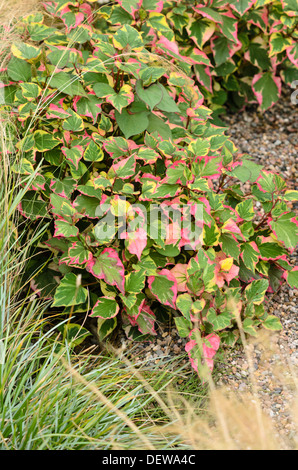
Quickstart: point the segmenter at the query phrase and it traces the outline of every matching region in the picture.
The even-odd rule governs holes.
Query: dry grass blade
[[[41,4],[40,0],[0,0],[0,25],[10,26],[15,20],[30,14],[39,9]]]

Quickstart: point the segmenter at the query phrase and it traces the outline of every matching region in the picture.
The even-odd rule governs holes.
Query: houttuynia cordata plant
[[[288,262],[288,253],[293,251],[298,242],[298,222],[288,203],[297,199],[297,191],[288,190],[283,179],[253,162],[247,154],[239,155],[225,128],[215,126],[198,85],[200,67],[210,67],[208,60],[218,60],[218,40],[236,44],[236,19],[248,11],[252,16],[249,28],[262,27],[264,18],[247,9],[255,2],[232,2],[231,8],[222,2],[211,2],[212,6],[196,5],[194,19],[203,15],[204,42],[198,42],[199,32],[188,37],[196,43],[186,51],[182,42],[189,6],[184,2],[172,9],[174,2],[159,2],[151,0],[115,2],[96,11],[94,2],[45,2],[45,12],[29,15],[18,26],[23,40],[12,44],[6,67],[1,73],[2,109],[15,120],[17,133],[9,153],[13,169],[25,182],[35,169],[40,168],[19,206],[21,220],[27,236],[40,224],[47,224],[47,231],[28,262],[24,279],[37,294],[52,300],[52,310],[63,315],[88,313],[98,319],[98,335],[101,342],[120,326],[132,340],[156,335],[156,319],[173,314],[179,334],[188,340],[186,350],[195,369],[203,362],[212,370],[214,357],[221,343],[232,345],[238,340],[237,322],[240,318],[246,334],[255,335],[259,327],[275,330],[281,329],[279,319],[264,310],[265,294],[276,290],[285,279],[292,286],[297,286],[298,270]],[[227,66],[236,58],[229,52],[230,59],[226,58],[214,67]],[[171,51],[167,60],[152,45]],[[262,11],[272,7],[272,2],[258,2]],[[171,21],[178,31],[174,50]],[[208,40],[213,47],[203,52],[200,47]],[[258,39],[252,47],[264,56]],[[182,61],[187,70],[194,67],[196,74],[186,73],[181,66]],[[288,28],[293,16],[290,11],[285,20]],[[212,22],[217,25],[205,31],[205,24]],[[248,3],[244,11],[239,11],[239,3]],[[291,58],[293,50],[281,48]],[[245,61],[254,53],[249,49]],[[216,10],[221,8],[224,21]]]

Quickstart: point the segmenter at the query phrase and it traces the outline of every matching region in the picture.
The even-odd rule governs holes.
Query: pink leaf
[[[170,270],[171,274],[176,278],[177,282],[177,288],[178,292],[186,292],[187,290],[186,284],[187,280],[186,274],[187,270],[187,265],[178,263],[175,267]]]
[[[136,229],[133,233],[130,232],[126,232],[124,236],[120,238],[126,238],[124,239],[128,240],[128,244],[127,248],[130,253],[133,254],[137,255],[137,256],[140,261],[142,253],[145,248],[147,244],[147,234],[145,230],[141,228]]]

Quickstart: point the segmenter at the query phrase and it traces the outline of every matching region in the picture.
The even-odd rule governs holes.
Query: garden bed
[[[279,291],[273,294],[269,294],[266,309],[269,313],[279,317],[283,326],[283,332],[270,335],[270,339],[265,339],[266,349],[260,343],[251,344],[251,350],[254,363],[257,386],[263,408],[274,420],[280,432],[290,438],[294,437],[295,426],[292,420],[290,411],[294,395],[290,387],[286,386],[273,369],[289,361],[294,370],[298,365],[298,309],[297,305],[298,295],[298,289],[291,289],[285,282]],[[238,114],[228,114],[223,119],[229,127],[229,134],[240,152],[247,153],[253,157],[257,163],[262,164],[266,170],[279,172],[286,181],[289,189],[297,189],[298,165],[297,157],[298,141],[297,105],[290,104],[290,90],[284,90],[282,98],[273,109],[260,114],[256,107],[252,107]],[[158,329],[158,334],[153,342],[141,343],[133,348],[133,362],[147,368],[160,364],[161,369],[174,357],[184,353],[185,340],[181,339],[174,325],[161,325]],[[232,350],[226,348],[217,364],[214,377],[217,385],[224,385],[233,390],[248,391],[251,387],[251,378],[248,371],[247,359],[242,347],[239,346]],[[298,254],[296,249],[291,256],[291,263],[297,266]],[[127,348],[131,347],[123,337],[123,345]],[[269,352],[269,357],[264,357],[265,351]],[[188,363],[188,358],[184,358],[184,362]]]

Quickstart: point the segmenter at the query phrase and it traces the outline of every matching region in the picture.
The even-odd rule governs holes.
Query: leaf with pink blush
[[[186,352],[187,352],[192,366],[196,372],[200,373],[200,368],[205,364],[209,368],[210,372],[212,372],[214,365],[213,359],[220,346],[220,338],[215,333],[210,334],[205,337],[201,337],[200,330],[192,330],[189,336],[190,340],[185,347]]]
[[[65,156],[67,160],[69,160],[76,169],[78,169],[79,163],[83,155],[83,148],[80,146],[76,146],[71,148],[70,149],[66,147],[62,147],[62,152]]]
[[[143,301],[140,307],[139,314],[135,320],[136,321],[136,325],[141,333],[144,334],[156,335],[157,334],[155,330],[155,324],[156,318],[154,313],[146,303],[147,302]]]
[[[142,3],[142,0],[116,0],[121,6],[121,7],[134,17],[135,13],[138,9]]]
[[[171,57],[189,63],[195,63],[195,59],[194,61],[191,57],[181,55],[179,49],[177,42],[173,41],[171,41],[164,36],[161,36],[160,38],[155,44],[157,48],[157,53],[160,49],[161,53],[165,53],[169,55]]]
[[[185,344],[185,350],[188,354],[191,365],[193,369],[197,372],[198,372],[198,358],[193,357],[193,352],[195,351],[192,352],[193,349],[197,348],[197,344],[196,340],[191,340]]]
[[[134,155],[130,156],[130,157],[123,159],[116,163],[114,163],[108,173],[109,177],[113,177],[116,175],[118,178],[125,179],[132,177],[135,174],[136,160]]]
[[[120,259],[116,250],[111,248],[105,248],[99,256],[95,257],[88,261],[86,269],[95,277],[99,279],[103,279],[106,283],[110,285],[115,286],[124,294],[125,291],[124,286],[124,267]]]
[[[215,355],[220,345],[220,338],[216,334],[212,333],[203,338],[203,347],[204,357],[206,358],[210,358],[212,359]]]
[[[73,225],[69,222],[62,219],[56,219],[54,223],[55,228],[54,237],[63,237],[68,238],[77,237],[79,232],[79,229],[74,225]]]
[[[186,284],[187,280],[187,265],[178,263],[170,271],[171,273],[175,278],[177,282],[177,291],[180,292],[186,292],[187,290]]]
[[[146,248],[147,244],[147,233],[143,228],[139,228],[132,232],[127,232],[120,237],[123,238],[128,241],[127,242],[127,250],[132,254],[136,255],[140,261],[143,250]]]
[[[252,81],[252,88],[260,106],[262,110],[269,109],[275,104],[279,97],[281,93],[281,79],[270,72],[266,72],[255,75]]]
[[[216,264],[214,274],[215,272],[215,280],[218,287],[222,288],[226,282],[229,284],[231,280],[238,276],[239,271],[239,267],[233,264],[233,258],[229,258],[223,253],[218,253],[216,257]]]
[[[221,14],[222,20],[222,24],[218,25],[223,35],[228,39],[238,44],[238,21],[236,17],[230,12],[226,12]]]
[[[241,236],[244,239],[243,235],[240,229],[237,225],[235,221],[232,219],[230,219],[226,222],[225,222],[221,229],[223,233],[224,232],[229,232],[233,234],[237,234]]]
[[[169,270],[163,268],[157,275],[148,277],[148,282],[149,288],[151,292],[163,305],[167,305],[175,309],[176,308],[175,304],[177,296],[177,282],[175,277],[171,274]]]
[[[74,241],[68,251],[68,255],[70,259],[69,264],[78,264],[80,265],[85,263],[91,260],[92,258],[92,253],[84,247],[84,245],[79,241],[75,242]]]
[[[297,43],[292,46],[287,48],[286,52],[289,59],[297,68],[298,66],[298,45]]]
[[[241,15],[241,16],[250,9],[252,5],[253,5],[258,1],[256,0],[231,0],[233,1],[229,2],[231,8]]]
[[[70,113],[61,107],[58,106],[52,103],[51,103],[48,108],[47,113],[46,115],[47,119],[51,119],[56,118],[61,119],[65,119],[69,117],[70,117]]]
[[[199,6],[194,7],[194,11],[206,18],[213,22],[221,24],[223,20],[221,15],[216,9],[208,8],[210,7],[205,7],[201,5],[197,5]]]

